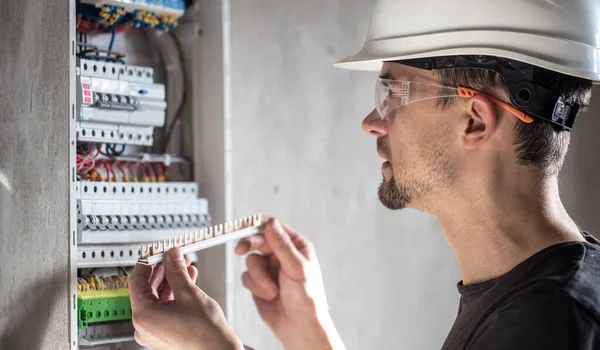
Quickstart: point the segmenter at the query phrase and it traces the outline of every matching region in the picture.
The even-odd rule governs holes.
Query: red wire
[[[109,166],[109,162],[108,161],[104,161],[102,162],[106,170],[107,174],[107,180],[110,181],[111,179],[111,170]]]
[[[163,175],[163,165],[162,163],[158,163],[157,166],[158,177],[161,178]]]
[[[123,178],[124,177],[127,176],[127,175],[122,165],[122,163],[116,162],[116,166],[121,173]]]
[[[92,164],[91,168],[88,170],[92,170],[94,167],[95,162],[100,154],[102,144],[95,148],[97,148],[97,150],[96,154],[92,157],[84,160],[77,164],[78,169],[79,168],[83,168],[83,167],[88,164]],[[87,155],[91,154],[92,151],[91,150],[94,145],[95,144],[91,144],[90,147],[89,153],[85,155]]]
[[[141,173],[142,177],[142,178],[146,178],[148,177],[143,166],[143,163],[139,162],[138,165],[138,167]]]
[[[131,174],[132,178],[135,178],[136,176],[136,174],[133,168],[133,164],[131,163],[127,163],[127,166]]]
[[[151,163],[147,163],[146,165],[146,169],[148,169],[148,171],[150,174],[150,179],[155,178],[155,174]]]

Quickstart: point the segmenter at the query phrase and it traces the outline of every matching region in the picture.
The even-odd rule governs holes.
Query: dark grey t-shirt
[[[452,328],[443,346],[443,350],[467,349],[498,350],[577,350],[600,349],[600,242],[584,232],[587,242],[572,242],[558,244],[544,249],[520,264],[501,277],[481,283],[465,286],[459,283],[458,288],[461,298],[458,315]]]

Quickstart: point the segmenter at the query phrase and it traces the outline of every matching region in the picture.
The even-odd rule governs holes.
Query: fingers
[[[235,249],[235,253],[239,255],[243,255],[249,252],[255,251],[259,251],[263,254],[268,255],[273,255],[273,248],[265,241],[264,231],[263,233],[245,238],[239,241]],[[284,231],[288,234],[297,250],[308,259],[316,258],[312,243],[306,238],[287,225],[280,223]],[[265,233],[268,227],[274,223],[275,219],[269,219],[265,225]]]
[[[165,281],[161,289],[158,290],[161,291],[157,294],[161,302],[173,301],[174,297],[172,289],[168,282]],[[189,255],[185,255],[185,259],[188,273],[193,283],[195,284],[198,276],[198,269],[194,266],[189,266],[191,263],[191,259]],[[155,268],[155,275],[157,269],[162,263],[162,272],[164,278],[164,263],[162,262],[157,264]]]
[[[298,279],[304,279],[304,265],[307,259],[297,249],[288,233],[284,230],[279,221],[275,219],[271,219],[266,223],[264,236],[267,243],[273,250],[274,254],[280,262],[281,270],[293,278]]]
[[[309,259],[316,258],[313,245],[308,239],[287,225],[281,222],[283,229],[287,232],[298,251],[302,253],[305,257]]]
[[[188,272],[185,259],[180,249],[176,248],[172,248],[166,253],[165,268],[165,272],[166,278],[173,292],[174,298],[177,300],[182,299],[186,299],[190,296],[190,292],[194,292],[197,288],[194,283]]]
[[[157,302],[159,300],[153,292],[150,282],[152,275],[153,267],[139,264],[135,266],[129,281],[131,305],[133,309],[141,307],[145,304]]]
[[[196,284],[197,279],[198,275],[198,271],[196,267],[194,266],[188,266],[187,269],[189,275],[193,283]]]
[[[162,302],[166,302],[173,301],[174,299],[174,295],[171,287],[168,282],[165,282],[163,287],[159,294],[159,300]]]
[[[270,270],[269,259],[263,256],[253,254],[248,256],[247,263],[248,271],[242,275],[242,281],[246,287],[256,296],[266,300],[271,300],[276,297],[279,291],[275,278],[271,275]]]
[[[164,282],[165,276],[164,271],[165,271],[163,262],[161,262],[154,266],[153,270],[152,275],[149,282],[151,288],[154,295],[158,297],[159,296],[159,292]]]
[[[259,234],[242,239],[238,244],[235,249],[236,254],[241,255],[245,254],[252,251],[260,251],[264,254],[272,254],[273,252],[269,245],[265,244],[265,240],[263,234]]]

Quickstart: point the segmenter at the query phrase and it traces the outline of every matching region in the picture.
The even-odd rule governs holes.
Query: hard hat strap
[[[435,70],[465,68],[478,68],[491,70],[501,75],[507,83],[512,104],[519,109],[528,114],[552,123],[568,131],[572,128],[581,110],[581,106],[577,104],[569,104],[560,96],[559,92],[550,89],[542,85],[538,78],[559,73],[518,61],[514,60],[490,56],[481,56],[447,56],[393,61],[412,67],[429,70]]]

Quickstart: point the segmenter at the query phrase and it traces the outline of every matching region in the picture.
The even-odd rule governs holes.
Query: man
[[[592,0],[429,1],[426,8],[407,0],[380,0],[376,7],[367,41],[361,53],[340,63],[339,67],[355,69],[381,69],[376,88],[376,108],[363,122],[363,130],[376,137],[378,154],[384,159],[379,197],[389,209],[415,208],[436,216],[458,260],[463,280],[457,286],[462,296],[458,316],[442,348],[448,349],[600,349],[600,243],[578,229],[559,199],[558,178],[576,117],[589,106],[593,81],[600,81],[600,29],[600,6]],[[312,244],[292,229],[272,219],[266,223],[263,234],[240,241],[235,253],[261,252],[247,256],[248,271],[242,275],[243,284],[252,292],[259,312],[286,349],[341,349],[345,348],[329,316],[318,263]],[[130,282],[136,341],[157,349],[243,349],[241,342],[228,326],[218,305],[194,285],[196,269],[187,265],[179,250],[171,250],[165,263],[152,267],[137,266]]]

